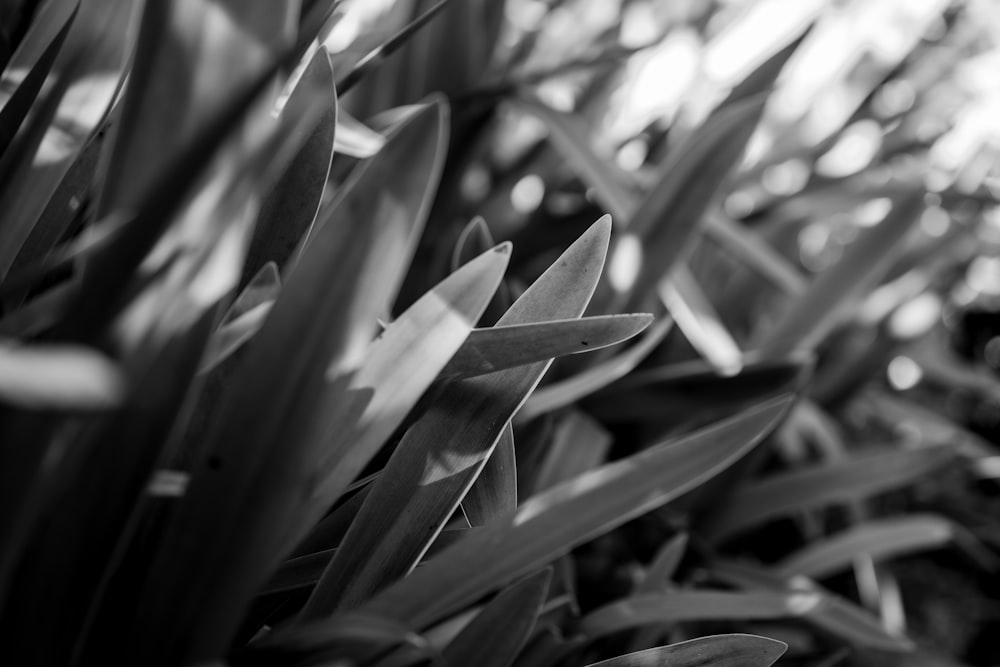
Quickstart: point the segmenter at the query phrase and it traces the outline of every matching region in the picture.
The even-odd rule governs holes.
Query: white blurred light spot
[[[545,192],[545,185],[543,180],[538,176],[534,174],[530,174],[521,178],[512,189],[511,194],[511,202],[514,209],[520,213],[527,214],[536,210],[541,204],[544,198]]]
[[[937,239],[947,233],[950,227],[950,218],[947,212],[942,208],[938,206],[931,206],[926,209],[922,215],[920,224],[923,231],[929,236]]]
[[[821,603],[822,597],[819,593],[811,592],[796,592],[789,595],[786,599],[786,606],[790,614],[794,616],[800,616],[806,614],[816,608]]]
[[[538,86],[537,91],[538,97],[547,104],[558,111],[567,112],[571,112],[574,108],[576,100],[576,95],[574,87],[568,82],[564,80],[552,79]]]
[[[930,292],[925,292],[899,307],[892,315],[889,322],[889,331],[894,338],[906,340],[917,338],[927,333],[940,318],[942,307],[941,299],[935,294]]]
[[[637,138],[629,141],[619,149],[616,155],[616,161],[622,168],[631,171],[637,170],[642,166],[646,158],[648,151],[648,146],[644,140]]]
[[[764,186],[770,193],[781,196],[791,195],[800,191],[806,184],[810,175],[809,167],[801,160],[791,159],[784,162],[768,167],[762,175],[762,182]]]
[[[892,387],[898,391],[905,391],[913,388],[919,383],[923,375],[921,368],[914,361],[908,357],[902,356],[896,356],[889,364],[887,370],[887,377]]]
[[[626,234],[620,238],[613,251],[608,267],[608,277],[611,285],[617,292],[622,293],[626,292],[632,288],[638,276],[642,261],[642,249],[640,239],[633,234]]]
[[[521,1],[508,3],[507,8],[507,18],[512,24],[521,30],[526,31],[533,31],[540,27],[548,11],[546,3],[541,0],[521,0]]]
[[[629,48],[638,47],[649,43],[658,36],[658,24],[651,2],[634,2],[626,6],[622,20],[620,38],[622,45]]]
[[[916,100],[916,92],[912,83],[904,79],[894,79],[881,87],[873,100],[873,107],[876,113],[883,117],[890,117],[908,111],[914,104]]]
[[[755,201],[752,195],[744,191],[736,191],[727,196],[724,202],[723,207],[728,216],[739,219],[751,214],[755,208]]]
[[[841,137],[833,147],[817,161],[816,170],[822,175],[835,178],[848,176],[857,172],[869,165],[881,145],[882,135],[882,129],[876,121],[870,120],[863,120],[855,123],[846,129]]]
[[[878,224],[884,219],[891,209],[892,203],[890,199],[885,197],[873,199],[859,206],[855,211],[854,221],[858,226],[865,227],[872,227]]]
[[[979,293],[993,295],[1000,294],[1000,258],[979,256],[972,261],[967,271],[966,279],[970,288]]]
[[[692,30],[678,30],[671,34],[658,46],[632,58],[628,66],[620,102],[621,116],[614,124],[625,128],[641,128],[656,118],[669,117],[681,104],[688,90],[695,80],[699,67],[701,41]]]

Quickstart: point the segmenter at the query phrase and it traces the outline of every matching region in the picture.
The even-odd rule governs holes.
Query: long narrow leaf
[[[759,636],[742,634],[728,634],[703,637],[613,658],[589,665],[588,667],[768,667],[775,663],[787,649],[787,645],[783,642]]]
[[[706,535],[714,539],[721,538],[768,519],[832,503],[852,501],[907,485],[954,460],[955,452],[951,447],[939,446],[913,450],[888,450],[856,457],[842,462],[815,466],[773,476],[739,489],[727,499],[725,507],[712,517],[706,529]]]
[[[304,609],[303,619],[321,618],[337,609],[356,607],[380,588],[412,568],[464,496],[490,456],[506,424],[539,381],[551,361],[545,361],[485,376],[447,384],[425,417],[409,429],[380,476],[333,562]],[[500,320],[499,325],[581,316],[595,288],[609,240],[610,222],[603,218],[577,241],[518,300]]]

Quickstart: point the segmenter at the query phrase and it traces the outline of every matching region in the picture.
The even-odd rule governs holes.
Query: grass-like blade
[[[685,264],[680,264],[668,278],[660,282],[658,290],[664,304],[680,330],[695,350],[720,374],[731,375],[741,371],[743,363],[743,355],[738,345],[723,323],[717,311]]]
[[[552,360],[547,360],[485,376],[446,384],[424,417],[410,428],[397,447],[344,540],[343,545],[303,611],[303,619],[318,619],[336,610],[356,607],[379,589],[411,569],[457,507],[491,454],[506,424],[540,380]],[[603,262],[610,232],[610,222],[603,218],[578,239],[511,307],[497,323],[502,325],[581,316],[594,291]]]
[[[443,140],[444,109],[431,104],[412,116],[377,157],[365,164],[331,207],[331,220],[319,226],[287,280],[267,322],[247,348],[245,361],[233,376],[232,389],[225,397],[203,439],[210,446],[195,468],[190,487],[167,526],[162,548],[150,566],[143,597],[151,603],[136,615],[128,649],[154,665],[217,656],[231,639],[242,609],[296,540],[304,505],[311,499],[301,489],[314,483],[319,454],[312,433],[312,420],[327,384],[328,366],[346,373],[354,368],[375,331],[375,319],[392,297],[408,255],[407,243],[415,226],[419,227],[435,187]],[[404,159],[420,168],[399,170]]]
[[[481,529],[376,596],[365,608],[375,613],[382,613],[423,628],[520,576],[524,576],[584,542],[672,500],[703,483],[747,453],[780,422],[793,401],[786,396],[768,402],[712,426],[604,466],[524,501],[511,519]]]
[[[330,170],[339,111],[333,83],[333,70],[326,50],[320,47],[309,62],[286,103],[286,109],[293,112],[302,104],[315,104],[323,108],[322,116],[285,173],[263,201],[244,265],[244,283],[266,263],[272,261],[283,271],[317,217]]]
[[[443,652],[444,657],[451,665],[476,665],[480,667],[510,667],[533,630],[537,616],[546,597],[552,575],[551,569],[545,569],[514,584],[502,591],[481,610],[473,619],[446,647]]]
[[[792,301],[758,347],[761,355],[767,357],[783,356],[795,350],[814,348],[841,320],[854,301],[864,289],[872,287],[891,267],[901,246],[901,242],[919,219],[924,206],[922,193],[909,195],[896,201],[885,219],[854,241],[837,264],[821,273],[808,288]]]
[[[47,11],[57,14],[66,12],[65,16],[47,17],[52,22],[38,21],[34,23],[35,29],[40,32],[50,30],[57,26],[61,26],[35,62],[0,109],[0,157],[5,153],[28,114],[49,74],[77,13],[80,0],[72,0],[53,4]]]
[[[892,634],[885,630],[878,619],[857,605],[821,587],[805,577],[786,580],[761,567],[741,563],[719,562],[712,565],[711,571],[712,577],[747,591],[756,591],[786,593],[792,591],[809,596],[795,599],[802,604],[796,605],[794,616],[801,617],[819,630],[840,638],[854,646],[892,652],[911,652],[914,648],[913,642],[906,637]]]
[[[247,342],[261,327],[280,291],[280,277],[276,263],[268,262],[257,273],[238,296],[223,317],[218,330],[213,335],[204,354],[199,373],[208,373],[228,358]]]
[[[788,648],[784,642],[754,635],[733,633],[733,634],[707,636],[625,655],[594,663],[587,667],[771,667]]]
[[[469,378],[542,361],[556,357],[596,350],[625,341],[643,331],[654,320],[649,314],[623,314],[580,318],[480,328],[474,330],[467,341],[441,373],[445,379]]]
[[[360,402],[349,403],[331,411],[331,418],[323,420],[318,436],[327,449],[314,512],[322,513],[333,503],[375,455],[430,386],[448,359],[461,344],[493,295],[508,262],[510,244],[502,244],[480,256],[446,279],[404,313],[386,329],[369,351],[366,359],[351,379],[350,390],[371,395],[363,407]]]
[[[726,505],[713,515],[704,529],[706,535],[712,539],[721,539],[762,521],[837,502],[848,502],[905,486],[953,461],[956,455],[953,448],[946,446],[934,446],[915,450],[889,449],[861,455],[837,462],[812,466],[789,472],[777,474],[738,489],[726,500]]]
[[[570,480],[599,466],[605,461],[613,439],[612,435],[602,427],[600,423],[578,410],[571,410],[559,425],[554,434],[547,453],[539,468],[533,484],[534,493],[538,493]]]
[[[510,515],[517,509],[517,477],[514,438],[512,426],[509,421],[503,430],[495,448],[480,474],[462,501],[462,509],[471,526],[482,526]]]
[[[955,537],[956,527],[953,522],[938,516],[930,515],[908,515],[908,516],[869,520],[824,539],[813,542],[775,564],[773,568],[779,576],[789,577],[800,574],[813,578],[823,578],[850,567],[856,557],[866,555],[878,561],[923,550],[936,548],[951,541]]]

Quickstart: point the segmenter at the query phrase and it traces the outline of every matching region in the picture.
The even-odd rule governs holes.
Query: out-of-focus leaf
[[[659,345],[673,326],[673,320],[668,317],[661,317],[635,345],[616,356],[612,357],[563,380],[542,387],[531,396],[519,415],[519,419],[526,421],[570,404],[626,376]]]
[[[482,667],[509,667],[526,642],[532,631],[541,606],[546,597],[553,571],[549,568],[512,585],[500,593],[482,609],[454,640],[450,642],[442,653],[450,665],[476,665]]]
[[[738,460],[776,426],[791,405],[791,398],[785,397],[768,402],[711,427],[604,466],[526,500],[512,518],[480,529],[406,577],[379,593],[365,608],[374,613],[383,613],[417,627],[424,627],[504,584],[537,569],[576,546],[672,500],[694,488]]]
[[[659,550],[646,570],[641,581],[637,583],[634,590],[635,594],[652,593],[658,591],[669,585],[686,552],[690,536],[686,533],[679,533],[666,542]]]
[[[121,372],[116,364],[98,351],[81,346],[49,344],[22,345],[0,344],[0,402],[37,409],[83,410],[108,409],[117,406],[124,396],[125,382]]]
[[[262,267],[236,299],[223,317],[220,327],[209,341],[199,372],[207,373],[224,361],[249,340],[259,330],[280,290],[280,278],[277,266],[274,262],[269,262]]]
[[[732,375],[742,370],[743,356],[739,347],[723,323],[715,309],[686,266],[680,265],[658,286],[661,299],[678,327],[695,350],[718,372],[725,375]]]
[[[336,95],[333,85],[333,71],[326,49],[319,48],[303,72],[301,78],[286,103],[286,110],[294,114],[297,107],[306,104],[320,105],[325,111],[283,176],[264,200],[247,254],[244,270],[244,283],[270,260],[283,272],[318,215],[332,160],[339,112]],[[321,97],[314,97],[316,91],[320,91]]]
[[[864,555],[879,560],[891,558],[917,551],[935,548],[952,540],[956,529],[955,525],[949,520],[934,515],[908,515],[908,516],[869,520],[822,540],[815,541],[775,564],[773,568],[778,576],[789,577],[800,574],[813,578],[823,578],[852,565],[855,558]]]
[[[517,506],[517,480],[515,450],[512,425],[508,421],[488,461],[462,501],[462,508],[467,518],[472,526],[482,526],[513,514]]]
[[[703,637],[621,656],[592,664],[587,667],[770,667],[788,648],[784,642],[759,636],[743,634],[728,634]]]
[[[581,411],[574,410],[569,412],[560,424],[553,437],[548,451],[535,479],[533,487],[536,494],[562,483],[570,480],[599,466],[605,461],[612,442],[612,435],[597,422]]]
[[[821,587],[804,576],[787,581],[763,568],[736,562],[715,562],[710,570],[713,577],[745,590],[783,593],[796,592],[810,597],[797,598],[804,604],[796,606],[795,613],[789,615],[803,618],[822,631],[841,638],[855,646],[897,653],[913,651],[914,645],[907,637],[890,634],[884,629],[879,620],[863,609]]]
[[[799,295],[806,287],[806,282],[800,271],[772,247],[755,231],[727,218],[718,212],[712,210],[706,218],[705,235],[721,247],[740,260],[749,268],[768,280],[788,295]]]
[[[772,476],[738,489],[726,499],[726,504],[709,521],[704,530],[704,535],[717,540],[765,520],[836,502],[846,502],[905,486],[953,461],[955,456],[954,450],[946,445],[913,450],[891,449],[857,456],[844,461],[813,466]]]
[[[595,350],[622,342],[643,331],[654,320],[649,314],[627,314],[589,317],[474,329],[467,341],[442,372],[442,376],[449,379],[469,378],[529,364],[555,357]]]
[[[368,158],[377,153],[385,144],[384,136],[369,128],[344,110],[340,110],[337,118],[336,131],[334,137],[334,150],[337,154],[341,154],[357,158]]]
[[[897,256],[901,241],[920,217],[924,205],[922,193],[897,200],[886,218],[852,243],[839,262],[819,275],[807,289],[792,301],[761,343],[759,350],[763,357],[782,356],[799,349],[812,349],[839,323],[845,311],[864,289],[870,287],[890,269]]]
[[[233,377],[233,384],[203,439],[210,447],[194,470],[191,486],[167,526],[162,547],[151,565],[142,598],[151,602],[137,614],[127,649],[155,664],[203,658],[223,652],[235,629],[242,609],[297,538],[309,489],[315,478],[319,444],[311,436],[314,411],[321,406],[329,368],[344,374],[354,371],[375,330],[375,319],[392,297],[408,255],[407,241],[427,213],[430,196],[436,185],[445,111],[431,104],[400,129],[383,152],[360,169],[330,208],[331,219],[321,224],[287,280],[269,318],[246,351],[246,360]],[[399,170],[398,165],[403,158],[421,168]]]
[[[503,429],[548,368],[550,360],[445,385],[425,416],[411,427],[397,447],[344,540],[343,545],[304,609],[304,620],[321,618],[336,610],[356,607],[379,589],[411,569],[457,507],[493,451]],[[600,276],[611,224],[606,218],[596,223],[553,264],[518,300],[499,321],[498,325],[526,323],[548,318],[580,317]]]
[[[735,103],[715,112],[684,142],[673,150],[662,168],[662,178],[633,216],[626,233],[620,236],[609,257],[609,281],[617,301],[623,303],[626,309],[640,307],[661,279],[670,274],[676,262],[684,257],[709,205],[742,154],[762,111],[764,98],[753,98]]]
[[[618,224],[626,223],[635,210],[638,203],[638,195],[631,190],[629,184],[635,179],[631,175],[621,171],[613,160],[613,156],[599,156],[590,144],[593,131],[582,117],[554,110],[533,96],[522,95],[516,98],[517,104],[544,123],[549,132],[549,139],[571,167],[580,172],[581,180],[595,191],[600,201],[617,220]]]
[[[36,24],[38,32],[46,32],[58,27],[57,31],[38,58],[32,65],[9,98],[4,101],[0,113],[0,157],[4,154],[27,116],[52,68],[55,59],[65,40],[77,12],[79,0],[52,3],[47,12],[54,15],[40,17]],[[37,39],[41,35],[32,35]],[[45,23],[49,19],[53,23]]]

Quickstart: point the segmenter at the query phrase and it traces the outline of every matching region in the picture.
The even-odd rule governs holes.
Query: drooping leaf
[[[462,379],[517,367],[560,356],[596,350],[622,342],[643,331],[654,320],[650,314],[627,314],[589,317],[474,329],[467,341],[442,372],[442,376],[449,379]]]
[[[727,499],[725,506],[712,516],[704,530],[706,535],[713,539],[723,538],[764,520],[836,502],[846,502],[905,486],[954,460],[955,452],[951,447],[938,446],[912,450],[890,449],[858,456],[841,462],[822,464],[772,476],[738,489]]]
[[[542,604],[546,597],[552,575],[551,569],[545,569],[514,584],[501,592],[480,611],[458,636],[449,643],[442,653],[450,665],[477,665],[483,667],[509,667],[525,644],[533,629]]]
[[[338,609],[355,608],[380,588],[412,568],[476,479],[507,423],[541,378],[551,361],[543,361],[485,376],[447,384],[423,418],[410,427],[378,479],[336,557],[302,612],[305,620],[321,618]],[[497,324],[502,325],[581,316],[594,290],[607,246],[611,223],[603,218],[578,240],[515,303]]]
[[[592,664],[587,667],[769,667],[776,662],[787,649],[787,645],[783,642],[759,636],[743,634],[728,634],[703,637],[621,656]]]

